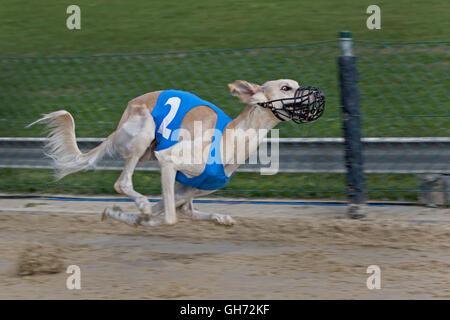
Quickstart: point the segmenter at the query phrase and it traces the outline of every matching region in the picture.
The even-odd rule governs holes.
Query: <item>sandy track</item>
[[[0,298],[41,299],[85,299],[98,298],[127,299],[136,298],[171,299],[250,299],[383,298],[450,298],[450,214],[448,209],[433,209],[417,207],[370,207],[368,219],[357,221],[345,218],[345,207],[321,206],[214,204],[197,204],[201,210],[232,214],[238,223],[232,227],[223,227],[209,222],[193,221],[182,218],[177,225],[135,229],[119,222],[111,221],[100,222],[98,214],[113,203],[88,203],[34,200],[0,200]],[[73,263],[81,268],[81,290],[67,290],[65,269]],[[366,267],[376,264],[381,268],[381,290],[368,290],[366,286]],[[137,211],[132,203],[122,203],[126,212]]]

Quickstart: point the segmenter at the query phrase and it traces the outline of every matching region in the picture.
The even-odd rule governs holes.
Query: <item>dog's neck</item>
[[[249,105],[243,110],[244,111],[228,124],[224,133],[222,146],[225,148],[222,158],[224,160],[225,168],[225,172],[228,176],[255,151],[267,135],[268,131],[276,126],[281,121],[276,118],[270,110],[256,105]],[[244,141],[242,140],[244,135],[247,137]]]
[[[280,121],[280,120],[276,118],[270,110],[256,105],[248,105],[235,119],[231,121],[227,128],[234,129],[248,130],[251,129],[257,130],[261,129],[265,129],[269,130],[275,127]]]

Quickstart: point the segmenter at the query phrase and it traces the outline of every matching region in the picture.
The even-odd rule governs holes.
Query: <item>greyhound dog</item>
[[[135,98],[129,102],[115,131],[111,134],[97,147],[86,153],[82,153],[77,146],[74,120],[70,113],[64,110],[57,111],[47,114],[29,126],[42,121],[47,123],[50,131],[46,146],[48,156],[53,157],[58,179],[75,172],[95,168],[95,164],[106,154],[113,151],[117,152],[126,160],[122,173],[114,185],[116,191],[133,199],[139,210],[140,214],[126,214],[119,207],[107,208],[102,215],[102,219],[111,218],[135,226],[156,226],[162,224],[176,224],[178,214],[186,215],[194,219],[211,220],[224,225],[231,225],[236,222],[230,216],[199,211],[193,208],[193,198],[211,193],[224,186],[242,161],[248,158],[263,140],[264,136],[250,135],[245,144],[245,148],[237,148],[235,141],[238,131],[259,130],[270,130],[282,121],[292,120],[298,123],[314,121],[322,115],[325,103],[324,95],[320,89],[313,87],[300,87],[296,80],[280,79],[259,85],[240,80],[227,85],[232,93],[248,106],[235,119],[231,119],[216,106],[188,92],[173,90],[154,91]],[[161,170],[162,200],[151,207],[147,198],[133,189],[132,176],[138,162],[145,162],[157,159]],[[196,162],[185,161],[188,154],[198,157]],[[182,152],[187,148],[191,152]]]

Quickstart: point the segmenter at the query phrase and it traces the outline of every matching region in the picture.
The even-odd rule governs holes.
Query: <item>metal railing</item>
[[[427,173],[446,174],[450,173],[450,137],[432,138],[363,138],[364,172],[369,173],[423,174]],[[279,145],[279,155],[278,172],[285,173],[345,173],[344,154],[344,138],[281,138],[276,141]],[[10,138],[0,137],[0,168],[53,169],[52,159],[46,156],[43,148],[47,138]],[[95,170],[122,170],[124,161],[119,155],[107,156],[98,163]],[[102,142],[105,138],[78,138],[77,142],[81,151],[85,152],[92,149]],[[267,168],[270,164],[249,164],[248,160],[237,169],[238,172],[260,172],[260,168]],[[160,171],[157,162],[148,162],[143,164],[139,164],[136,170],[149,171]],[[270,151],[270,144],[275,141],[268,137],[260,147]]]

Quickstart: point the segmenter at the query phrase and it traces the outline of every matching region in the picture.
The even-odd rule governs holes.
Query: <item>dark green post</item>
[[[343,114],[343,130],[345,141],[345,160],[347,172],[346,177],[350,217],[355,218],[360,218],[365,216],[364,209],[366,200],[365,187],[365,181],[363,169],[363,161],[361,135],[359,91],[357,81],[357,58],[353,55],[352,48],[352,40],[350,31],[341,31],[340,35],[341,55],[338,59],[342,114]]]

